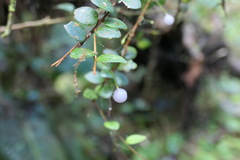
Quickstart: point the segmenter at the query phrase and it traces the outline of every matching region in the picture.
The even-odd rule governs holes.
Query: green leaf
[[[97,54],[92,53],[94,52],[86,48],[76,48],[71,52],[70,57],[74,59],[79,59],[81,57],[92,57],[96,55]]]
[[[134,61],[130,60],[125,64],[120,64],[118,68],[120,70],[124,70],[122,71],[128,72],[137,68],[137,65]]]
[[[111,130],[116,130],[114,131],[119,130],[120,126],[119,122],[115,121],[107,121],[105,122],[104,123],[104,127]]]
[[[113,74],[115,74],[115,79],[118,86],[124,86],[128,84],[129,82],[128,78],[123,74],[117,71]]]
[[[112,84],[106,84],[103,86],[96,87],[98,88],[96,89],[98,94],[99,94],[99,96],[103,98],[108,99],[112,96],[113,92],[113,88],[114,89]]]
[[[103,50],[103,54],[113,54],[118,55],[118,53],[114,50],[106,48],[106,49]]]
[[[137,54],[137,52],[136,48],[132,47],[133,46],[128,46],[126,54],[125,54],[124,58],[128,60],[136,58]],[[123,48],[122,53],[124,50]]]
[[[114,12],[114,10],[112,4],[108,1],[110,0],[91,0],[91,2],[100,8],[101,8],[106,11],[110,12]]]
[[[73,12],[75,8],[73,4],[71,3],[62,3],[57,5],[54,7],[54,8],[66,11],[71,12]]]
[[[113,28],[123,29],[126,30],[127,29],[127,25],[122,21],[116,18],[107,18],[104,22],[105,25]]]
[[[85,79],[94,84],[99,84],[103,82],[105,80],[100,76],[102,75],[98,72],[97,71],[95,76],[92,71],[90,72],[87,73],[87,75],[86,73],[84,77],[87,78]]]
[[[107,38],[111,39],[113,38],[117,38],[121,37],[121,34],[119,30],[117,29],[104,26],[102,26],[98,28],[96,32],[97,36],[103,38]]]
[[[87,25],[95,25],[97,23],[98,19],[98,14],[93,8],[89,7],[81,7],[77,9],[74,12],[74,18],[82,24]]]
[[[110,54],[102,54],[102,55],[98,57],[97,61],[99,62],[106,63],[127,63],[127,61],[122,57],[118,55]]]
[[[94,90],[88,88],[86,89],[85,89],[83,93],[83,97],[87,99],[94,100],[98,99],[98,96]]]
[[[133,9],[137,9],[141,8],[141,1],[139,0],[119,0],[119,3],[123,2],[127,7]]]
[[[112,72],[107,69],[103,69],[101,72],[101,76],[104,78],[113,78],[113,76]]]
[[[146,136],[138,134],[134,134],[132,135],[131,135],[126,138],[126,142],[131,145],[137,144],[142,142],[143,141],[147,138]]]
[[[81,25],[75,22],[72,21],[67,24],[65,25],[64,26],[65,29],[69,35],[70,36],[78,41],[83,42],[85,39],[86,33],[82,26],[79,26]]]
[[[137,47],[142,50],[144,50],[148,48],[152,45],[152,43],[149,39],[145,38],[143,38],[137,41]]]

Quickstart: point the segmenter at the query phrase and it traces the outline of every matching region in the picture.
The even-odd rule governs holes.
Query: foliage
[[[26,160],[35,159],[58,159],[88,160],[93,159],[125,159],[138,160],[142,157],[148,160],[159,159],[199,160],[204,159],[213,160],[217,159],[230,160],[239,159],[239,141],[238,136],[240,131],[239,124],[240,87],[239,77],[231,74],[228,69],[223,72],[215,68],[209,68],[208,64],[204,64],[204,72],[200,78],[198,84],[193,89],[177,87],[170,81],[165,82],[161,72],[171,72],[171,68],[178,67],[176,57],[181,56],[179,61],[184,62],[188,59],[181,54],[181,41],[176,44],[174,40],[165,39],[164,35],[178,29],[179,21],[185,21],[186,24],[194,22],[195,27],[201,36],[192,47],[197,50],[207,43],[205,34],[218,30],[220,21],[224,22],[225,28],[223,35],[234,55],[238,55],[239,45],[237,30],[239,14],[234,7],[238,1],[229,1],[228,16],[224,18],[224,12],[219,1],[186,1],[182,1],[180,6],[175,2],[162,0],[152,1],[141,22],[139,23],[136,34],[131,34],[138,16],[142,11],[148,0],[122,0],[113,5],[107,0],[92,0],[87,2],[92,7],[79,5],[75,10],[72,4],[60,4],[53,8],[65,10],[64,15],[71,14],[72,18],[64,26],[60,25],[17,31],[13,31],[13,35],[6,40],[0,39],[0,155],[0,159],[22,159]],[[113,94],[117,87],[125,88],[128,93],[128,100],[122,104],[118,104],[112,101]],[[66,58],[57,68],[49,68],[49,64],[77,42],[77,47],[69,52],[70,58]],[[222,51],[205,59],[213,63],[223,56]],[[19,15],[25,14],[23,19],[37,19],[36,14],[28,14],[31,10],[20,13],[16,10]],[[164,15],[175,15],[171,25],[164,24]],[[165,52],[169,44],[171,48],[177,48],[177,51]],[[175,63],[168,64],[166,68],[161,64],[171,60]],[[164,46],[159,45],[159,40],[167,40]],[[185,109],[189,106],[195,110],[191,112]],[[132,41],[127,45],[128,40],[132,35]],[[175,33],[173,39],[178,39]],[[177,52],[172,57],[171,52]],[[166,61],[161,60],[166,55]],[[180,14],[176,13],[179,8]],[[174,71],[175,75],[180,74]],[[77,98],[75,92],[79,94]],[[221,40],[218,36],[217,41]],[[59,14],[59,10],[55,12]]]

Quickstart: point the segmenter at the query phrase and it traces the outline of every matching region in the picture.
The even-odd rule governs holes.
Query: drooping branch
[[[109,14],[109,12],[104,12],[104,16],[100,19],[99,19],[97,23],[86,36],[85,40],[83,42],[79,42],[73,47],[61,58],[52,64],[51,67],[55,66],[56,67],[72,52],[75,48],[80,47],[89,39],[94,32],[106,18]]]

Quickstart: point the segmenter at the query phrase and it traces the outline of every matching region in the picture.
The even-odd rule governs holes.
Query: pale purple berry
[[[169,14],[167,14],[165,15],[163,20],[166,25],[172,25],[173,24],[175,20],[173,16]]]
[[[113,94],[113,98],[115,102],[116,101],[118,103],[122,103],[126,101],[127,99],[127,93],[125,89],[119,88],[115,90]]]

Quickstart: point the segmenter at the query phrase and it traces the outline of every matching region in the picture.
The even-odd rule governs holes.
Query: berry
[[[127,93],[125,89],[119,88],[115,90],[113,94],[113,98],[115,102],[116,101],[118,103],[122,103],[126,101],[127,99]]]
[[[175,20],[173,16],[169,14],[167,14],[165,15],[163,20],[166,25],[172,25],[173,24]]]

